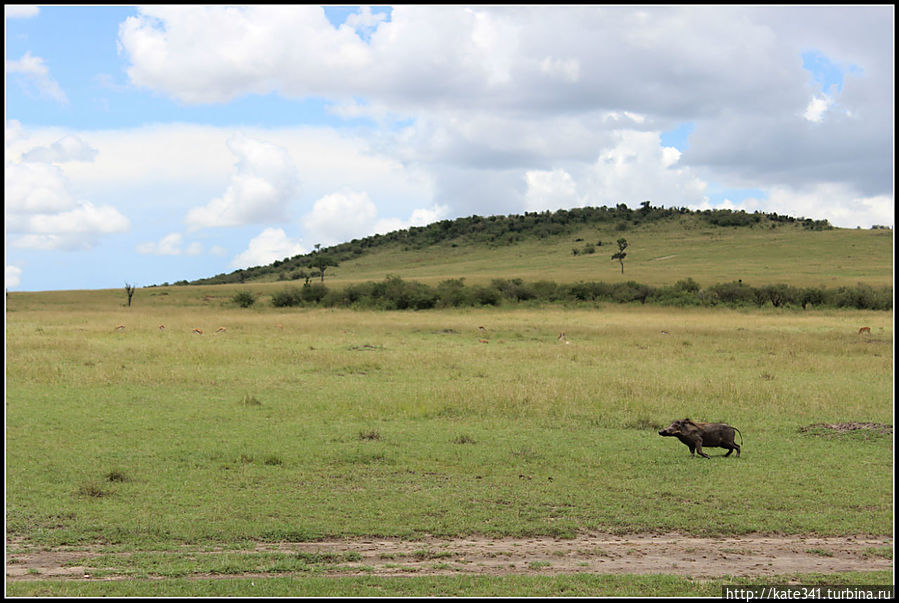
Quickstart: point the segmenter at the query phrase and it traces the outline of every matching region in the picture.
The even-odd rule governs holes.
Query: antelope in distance
[[[197,334],[202,335],[203,333],[203,331],[202,330],[198,328],[194,328],[192,331],[193,334]]]
[[[119,324],[121,325],[117,325],[114,329],[115,331],[124,330],[125,330],[126,326],[123,324]]]
[[[217,333],[221,333],[226,331],[226,328],[222,326],[223,327],[219,327],[215,332]]]
[[[859,335],[866,334],[871,335],[871,328],[866,326],[859,329],[858,333]]]

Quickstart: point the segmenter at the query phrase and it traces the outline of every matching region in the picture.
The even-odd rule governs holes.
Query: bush
[[[760,295],[764,302],[770,302],[774,307],[778,307],[800,303],[801,295],[801,291],[794,287],[784,284],[778,284],[776,285],[768,285],[759,289]]]
[[[288,287],[272,295],[272,305],[276,307],[288,307],[301,305],[302,301],[302,292],[296,287]]]
[[[752,287],[744,284],[740,281],[733,281],[735,282],[714,285],[706,290],[711,296],[715,300],[722,303],[738,306],[742,306],[757,302],[756,294]]]
[[[638,301],[644,304],[652,292],[652,290],[649,286],[631,281],[627,281],[629,282],[616,284],[612,292],[612,299],[617,302],[624,303]]]
[[[328,291],[327,287],[321,283],[309,284],[311,283],[305,283],[301,290],[300,295],[302,301],[308,303],[318,303],[327,295]]]
[[[247,308],[253,305],[257,299],[256,295],[248,291],[242,291],[237,293],[232,297],[232,301],[239,305],[240,307]]]
[[[653,291],[649,299],[650,303],[668,306],[673,306],[682,307],[700,305],[701,301],[697,291],[691,291],[680,287],[676,284],[675,286],[658,288]]]

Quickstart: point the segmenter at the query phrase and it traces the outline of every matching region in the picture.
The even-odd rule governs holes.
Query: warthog
[[[702,447],[720,447],[729,449],[725,456],[729,456],[735,449],[739,458],[741,447],[734,442],[734,432],[740,432],[736,428],[722,423],[713,423],[695,422],[688,418],[674,421],[674,422],[666,428],[657,432],[662,436],[674,436],[689,447],[693,456],[697,453],[706,458],[711,458],[702,451]],[[740,434],[742,445],[742,434]]]

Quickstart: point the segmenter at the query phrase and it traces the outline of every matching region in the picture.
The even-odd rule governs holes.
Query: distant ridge
[[[647,200],[636,210],[622,204],[612,207],[587,207],[510,215],[472,216],[438,221],[425,226],[409,228],[361,238],[276,261],[268,265],[252,267],[192,281],[182,281],[174,284],[187,285],[241,283],[265,279],[273,274],[291,273],[295,279],[314,275],[314,264],[329,260],[335,265],[364,255],[389,245],[401,245],[405,249],[423,249],[430,246],[449,243],[462,244],[479,244],[491,247],[514,245],[529,239],[545,239],[569,235],[574,231],[593,226],[602,227],[615,226],[621,230],[646,223],[676,220],[688,215],[709,226],[759,228],[771,228],[780,225],[793,224],[809,230],[829,230],[833,228],[827,220],[816,220],[769,213],[737,211],[726,209],[704,210],[654,207]]]

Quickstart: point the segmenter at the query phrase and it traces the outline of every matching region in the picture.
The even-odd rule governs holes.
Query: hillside
[[[319,269],[312,265],[322,259],[327,283],[334,286],[382,279],[389,274],[432,284],[451,278],[463,278],[467,284],[482,283],[498,277],[561,282],[631,280],[655,286],[667,285],[689,277],[704,285],[741,280],[755,284],[786,283],[797,286],[892,285],[892,229],[835,229],[826,222],[771,214],[717,210],[693,211],[682,208],[664,209],[645,203],[636,211],[621,205],[614,208],[583,208],[520,215],[461,218],[355,240],[276,262],[182,284],[270,283],[280,281],[319,280]],[[611,260],[620,237],[628,241],[623,275],[619,262]]]

